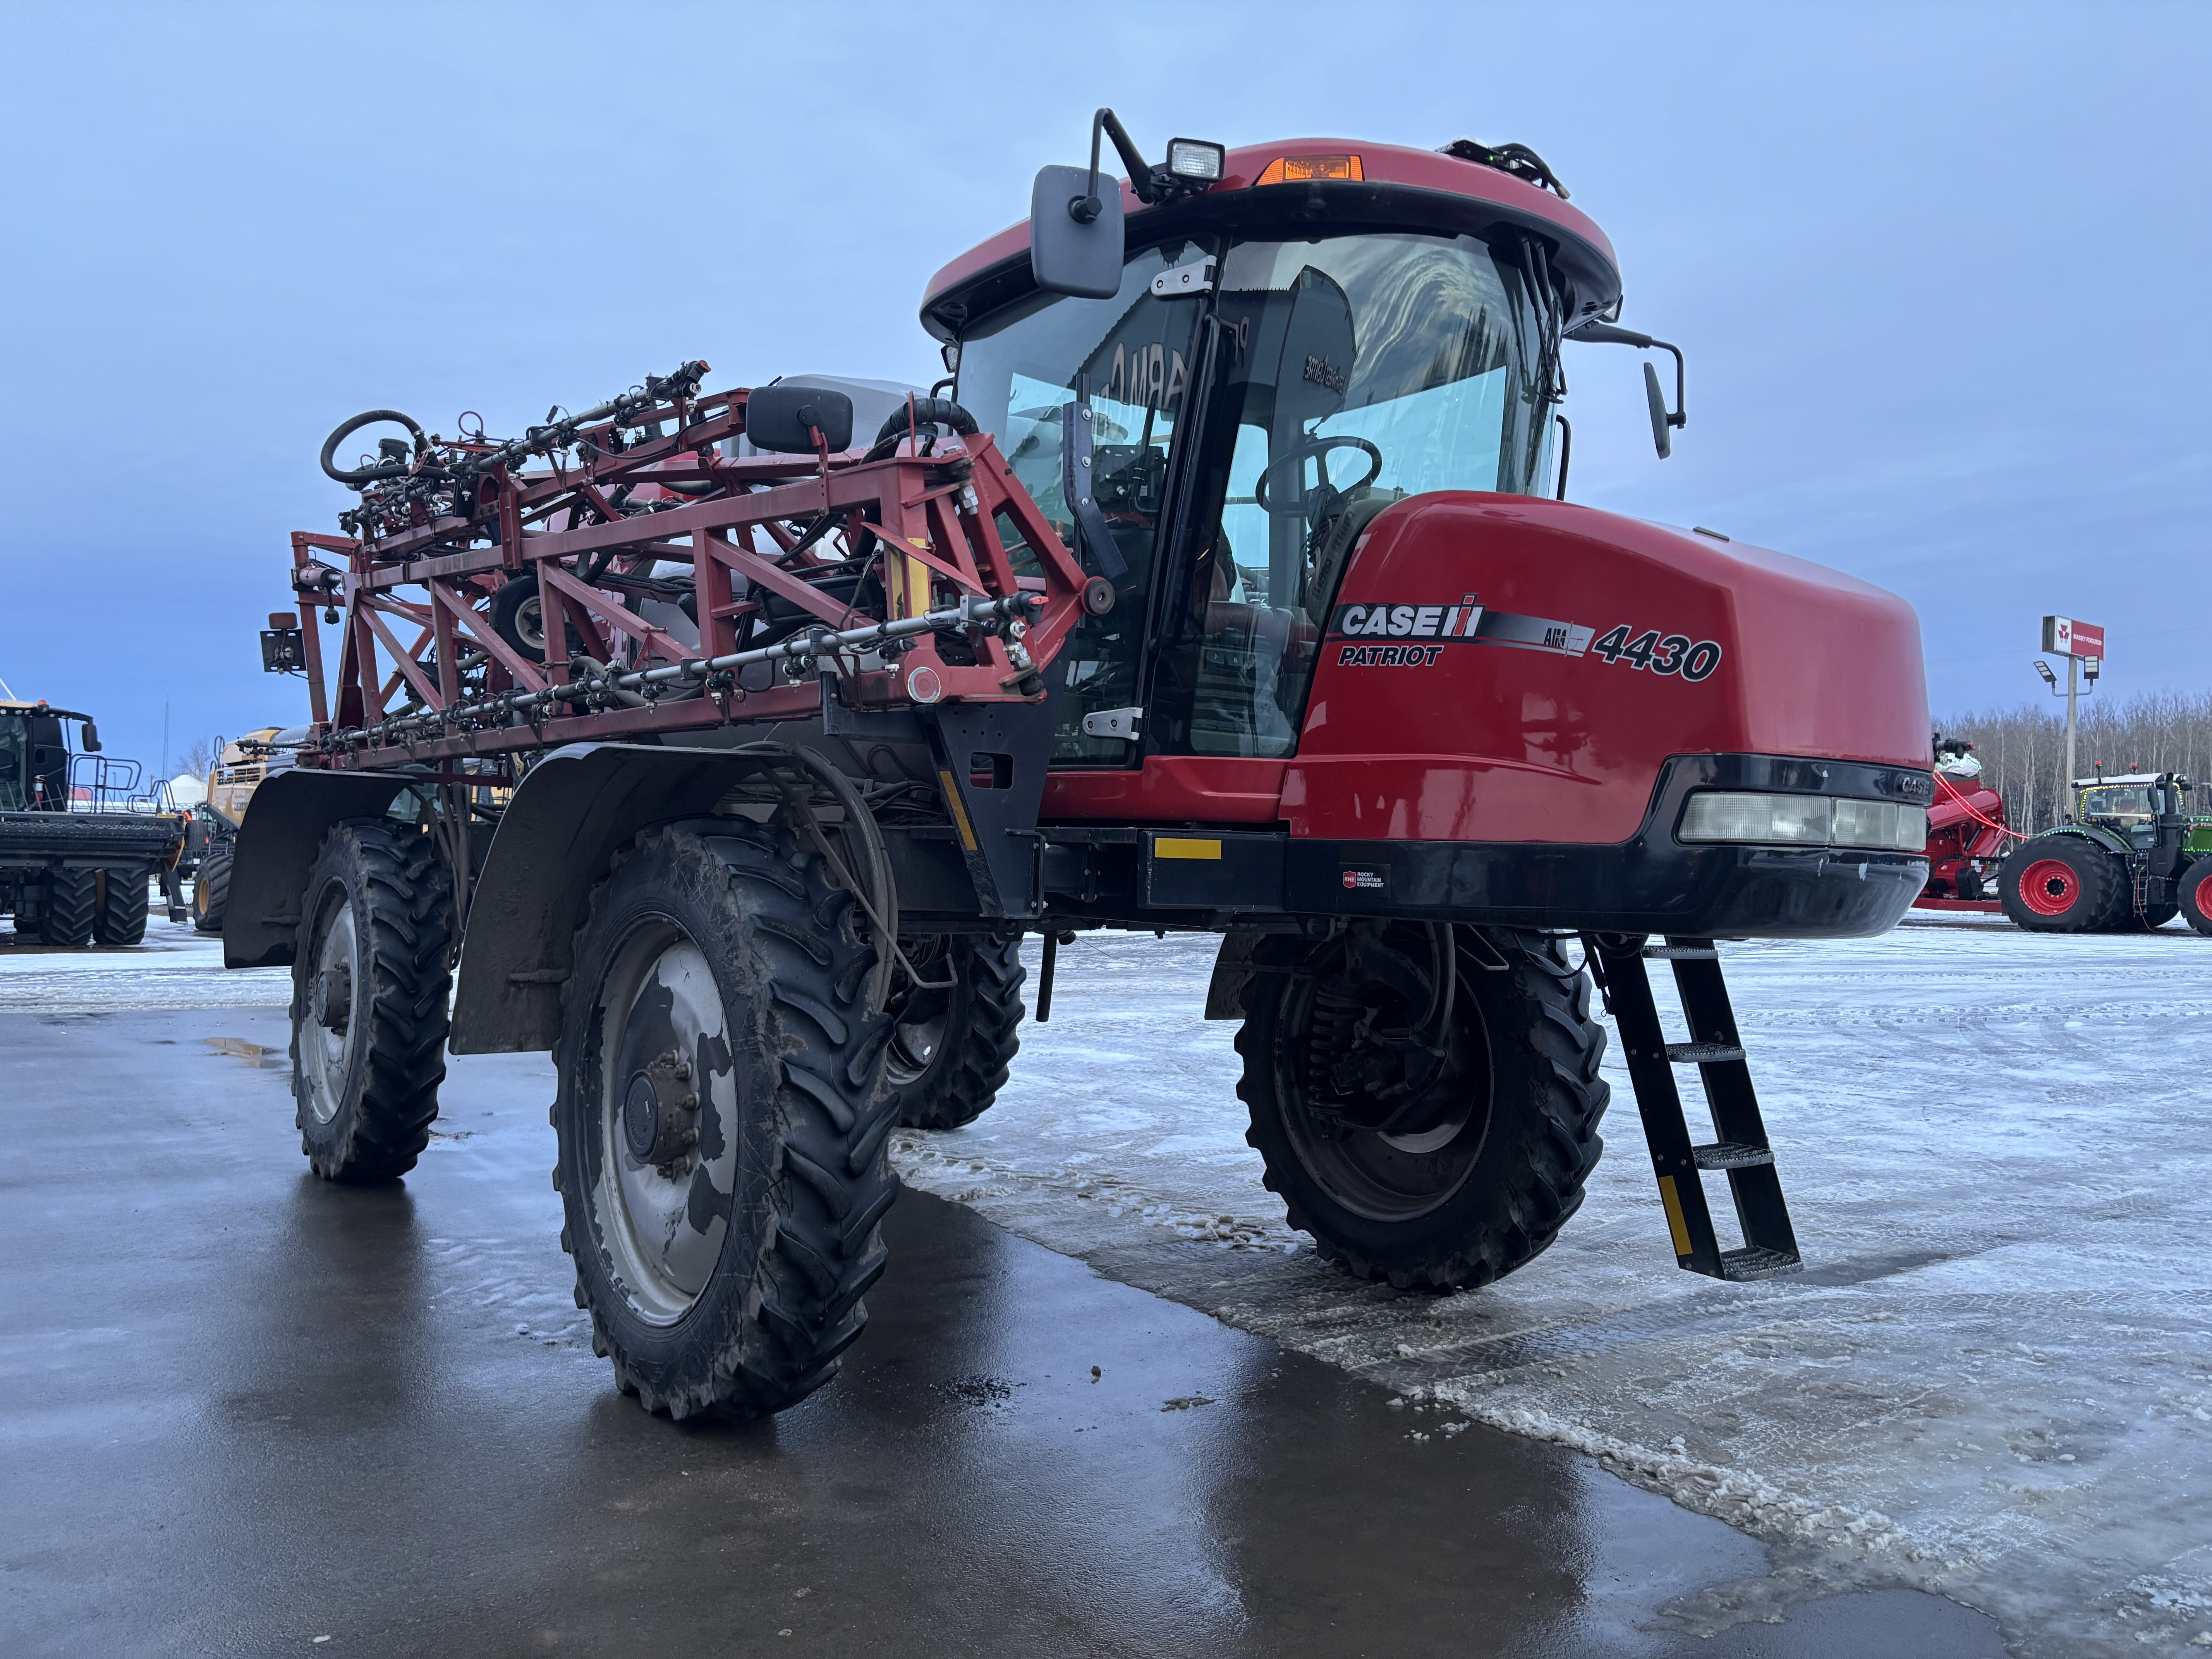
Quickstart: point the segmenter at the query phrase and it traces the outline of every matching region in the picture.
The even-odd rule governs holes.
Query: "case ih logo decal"
[[[1714,672],[1722,659],[1723,648],[1717,642],[1708,641],[1694,642],[1681,634],[1661,635],[1656,629],[1644,629],[1631,637],[1634,624],[1617,625],[1595,643],[1594,649],[1608,664],[1624,663],[1634,669],[1647,669],[1662,675],[1679,674],[1686,682],[1702,682]]]
[[[1332,619],[1328,635],[1350,641],[1391,640],[1421,643],[1389,644],[1346,643],[1339,648],[1337,665],[1344,666],[1432,666],[1447,644],[1486,643],[1580,658],[1590,648],[1595,629],[1578,623],[1491,611],[1480,605],[1478,595],[1468,594],[1456,605],[1347,604],[1338,607]]]

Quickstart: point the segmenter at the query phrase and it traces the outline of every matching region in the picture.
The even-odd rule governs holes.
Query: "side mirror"
[[[100,753],[101,746],[95,724],[88,719],[82,724],[82,747],[86,753]]]
[[[1671,422],[1663,391],[1655,365],[1647,359],[1643,365],[1650,418],[1656,452],[1661,459],[1671,456]]]
[[[746,399],[744,434],[757,449],[771,453],[811,454],[816,453],[817,430],[823,444],[834,453],[851,447],[854,414],[852,398],[843,392],[811,386],[773,385],[752,390]]]
[[[1091,196],[1093,173],[1085,167],[1048,167],[1038,172],[1033,190],[1030,219],[1030,261],[1034,280],[1042,290],[1078,297],[1109,299],[1119,292],[1124,260],[1124,210],[1118,182],[1101,177],[1101,194]]]

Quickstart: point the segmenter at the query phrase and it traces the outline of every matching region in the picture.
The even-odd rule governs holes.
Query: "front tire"
[[[218,934],[222,932],[232,865],[232,855],[228,845],[210,848],[204,852],[194,878],[192,905],[192,924],[197,933]]]
[[[1026,971],[1019,958],[1020,939],[1000,940],[981,935],[945,935],[901,941],[905,955],[926,979],[952,983],[918,987],[902,972],[890,1006],[893,1031],[886,1058],[885,1085],[903,1127],[951,1130],[971,1122],[993,1103],[1009,1076],[1010,1063],[1020,1047],[1017,1029],[1024,1014],[1022,993]]]
[[[59,870],[50,872],[46,881],[39,934],[40,942],[50,946],[80,948],[92,941],[99,909],[98,872]]]
[[[2084,836],[2069,833],[2035,837],[2015,847],[1999,870],[2001,897],[2006,915],[2017,926],[2031,931],[2081,933],[2117,927],[2126,920],[2130,897],[2125,876],[2113,856]]]
[[[750,1417],[787,1408],[830,1380],[866,1321],[862,1297],[885,1266],[878,1225],[898,1191],[886,1151],[896,1110],[879,1088],[890,1022],[865,1006],[875,955],[850,894],[831,887],[822,861],[779,826],[734,821],[647,830],[595,889],[576,942],[557,1056],[558,1168],[580,1305],[592,1313],[595,1350],[612,1360],[617,1385],[650,1412]]]
[[[2192,929],[2203,935],[2212,935],[2212,858],[2199,858],[2185,871],[2178,885],[2180,910]]]
[[[429,836],[383,819],[343,821],[326,835],[306,884],[293,974],[292,1045],[295,1119],[310,1165],[324,1179],[363,1184],[395,1180],[413,1168],[428,1141],[444,1073],[451,972],[448,960],[455,920],[449,874]]]
[[[1358,1277],[1407,1288],[1449,1289],[1490,1283],[1540,1255],[1576,1209],[1604,1146],[1597,1130],[1611,1092],[1598,1073],[1606,1034],[1590,1015],[1589,980],[1543,935],[1399,923],[1363,926],[1318,946],[1285,939],[1266,947],[1243,996],[1247,1017],[1236,1042],[1245,1067],[1238,1089],[1252,1115],[1248,1140],[1264,1157],[1267,1186],[1284,1197],[1291,1225],[1314,1237],[1318,1252]],[[1443,939],[1454,952],[1449,1019],[1423,1003],[1437,994]]]
[[[103,948],[128,948],[143,943],[149,916],[149,871],[143,868],[99,872],[97,906],[93,933],[94,944]]]

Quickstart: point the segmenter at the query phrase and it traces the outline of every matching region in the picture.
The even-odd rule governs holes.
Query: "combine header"
[[[334,1180],[389,1180],[412,1166],[435,1115],[445,1051],[552,1050],[564,1245],[620,1386],[674,1415],[780,1410],[830,1376],[880,1268],[892,1125],[954,1127],[988,1108],[1018,1046],[1024,934],[1042,936],[1042,1020],[1060,948],[1095,928],[1221,936],[1206,1015],[1242,1020],[1243,1094],[1270,1183],[1326,1258],[1401,1288],[1483,1285],[1540,1254],[1580,1203],[1607,1100],[1592,978],[1614,1002],[1678,1262],[1725,1279],[1790,1271],[1798,1256],[1713,940],[1879,933],[1921,889],[1930,781],[1916,622],[1894,597],[1786,556],[1565,502],[1563,346],[1671,347],[1615,325],[1621,286],[1611,246],[1529,151],[1298,141],[1237,150],[1177,139],[1158,167],[1100,111],[1090,167],[1042,171],[1031,218],[940,271],[922,305],[951,374],[927,395],[808,382],[709,392],[701,362],[507,442],[374,410],[332,433],[324,468],[361,495],[337,536],[295,535],[291,603],[263,635],[266,665],[307,675],[313,722],[274,739],[298,760],[262,783],[237,842],[224,941],[232,965],[292,964],[297,1120],[313,1166]],[[1652,958],[1672,969],[1691,1040],[1668,1039],[1646,975]],[[1716,1133],[1690,1133],[1674,1074],[1698,1068]],[[1718,1242],[1705,1176],[1724,1176],[1745,1240]],[[1679,372],[1672,401],[1647,377],[1659,451],[1684,422]],[[404,428],[350,465],[338,447],[378,423]],[[1106,136],[1130,170],[1118,185],[1097,164]]]

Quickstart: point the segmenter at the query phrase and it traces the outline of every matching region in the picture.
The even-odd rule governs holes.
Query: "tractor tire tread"
[[[79,948],[92,943],[98,910],[96,871],[55,871],[50,873],[45,884],[44,907],[40,927],[40,942],[51,946]]]
[[[936,1131],[954,1130],[975,1121],[994,1103],[997,1092],[1009,1079],[1011,1064],[1020,1046],[1018,1029],[1026,1012],[1022,994],[1027,972],[1019,957],[1020,939],[1002,941],[980,936],[946,955],[963,981],[955,1012],[962,1015],[947,1030],[943,1042],[951,1050],[929,1066],[921,1077],[904,1085],[892,1085],[898,1124],[906,1128]]]
[[[149,871],[142,867],[136,870],[110,870],[100,872],[93,934],[94,945],[105,949],[128,948],[143,944],[149,917]]]
[[[594,1352],[611,1360],[617,1386],[648,1412],[681,1419],[704,1415],[743,1419],[783,1411],[830,1380],[867,1321],[862,1297],[881,1276],[887,1259],[878,1225],[899,1190],[885,1149],[896,1109],[878,1087],[890,1022],[865,1007],[867,975],[846,973],[856,954],[873,962],[850,896],[833,887],[817,854],[800,850],[781,827],[740,825],[727,832],[675,824],[646,830],[617,856],[585,905],[571,960],[584,963],[587,933],[623,867],[635,860],[670,860],[687,855],[715,860],[754,946],[760,1019],[775,1080],[775,1161],[759,1201],[768,1206],[750,1287],[720,1333],[703,1374],[672,1378],[640,1362],[596,1297],[581,1254],[594,1236],[574,1193],[564,1242],[578,1261],[576,1298],[590,1315]],[[576,1017],[565,1017],[561,1087],[565,1100],[574,1084],[566,1036]],[[586,994],[580,975],[569,981],[569,995]],[[842,1099],[823,1099],[823,1086],[847,1091]],[[727,1254],[715,1278],[731,1271]]]
[[[1518,1269],[1547,1250],[1583,1203],[1586,1182],[1601,1158],[1604,1143],[1598,1127],[1610,1102],[1610,1087],[1600,1075],[1607,1033],[1589,1012],[1590,983],[1582,969],[1569,966],[1555,943],[1541,935],[1526,934],[1507,950],[1514,984],[1538,1011],[1528,1037],[1540,1064],[1534,1114],[1520,1125],[1513,1181],[1499,1214],[1461,1245],[1413,1267],[1394,1267],[1328,1232],[1325,1219],[1298,1205],[1269,1160],[1262,1182],[1285,1201],[1287,1224],[1314,1238],[1316,1254],[1358,1279],[1406,1290],[1450,1291],[1486,1285]],[[1245,1063],[1237,1091],[1250,1110],[1271,1083],[1272,1056],[1259,1051],[1258,1022],[1247,1018],[1237,1031],[1235,1046]],[[1267,1149],[1256,1128],[1247,1132],[1246,1141],[1266,1158]]]
[[[438,1090],[444,1079],[451,970],[449,959],[455,920],[449,876],[430,836],[367,819],[335,825],[324,846],[344,836],[362,872],[361,890],[368,902],[366,933],[372,992],[358,1016],[371,1022],[362,1086],[335,1138],[320,1146],[309,1139],[307,1092],[297,1067],[298,1042],[312,993],[313,964],[304,939],[295,964],[293,1011],[295,1117],[312,1168],[325,1179],[348,1184],[380,1184],[411,1171],[425,1148],[439,1110]]]
[[[193,922],[194,930],[203,933],[221,934],[233,866],[233,855],[227,847],[204,852],[194,878]]]

